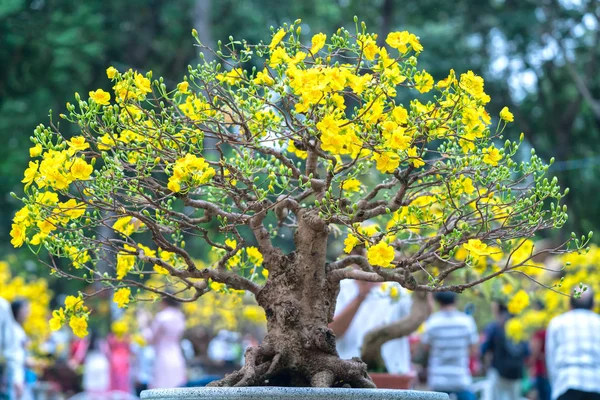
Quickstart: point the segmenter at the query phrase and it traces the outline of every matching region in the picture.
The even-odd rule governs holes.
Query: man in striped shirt
[[[426,322],[422,341],[427,347],[429,351],[428,376],[428,385],[432,390],[445,392],[451,394],[458,400],[474,400],[475,396],[469,389],[472,382],[472,378],[469,368],[469,359],[470,353],[476,351],[479,340],[476,325],[472,317],[458,310],[455,305],[457,294],[452,292],[439,292],[434,295],[434,299],[439,304],[440,310],[432,315]]]

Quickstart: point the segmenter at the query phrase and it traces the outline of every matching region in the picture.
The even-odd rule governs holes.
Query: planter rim
[[[448,395],[444,393],[406,390],[380,389],[357,389],[335,388],[312,388],[290,387],[250,387],[216,388],[197,387],[197,388],[157,389],[146,390],[141,393],[141,399],[148,400],[200,400],[211,399],[215,400],[236,399],[251,399],[255,400],[271,398],[284,399],[297,399],[356,400],[368,400],[372,399],[391,400],[448,400]]]

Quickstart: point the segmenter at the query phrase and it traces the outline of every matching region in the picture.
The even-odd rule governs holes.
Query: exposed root
[[[366,372],[366,365],[360,359],[342,360],[336,355],[318,352],[303,353],[299,359],[298,354],[292,354],[279,352],[274,354],[270,347],[259,347],[248,348],[246,355],[246,363],[240,370],[228,375],[220,381],[213,382],[208,386],[217,387],[238,387],[264,385],[282,385],[322,387],[335,387],[374,388],[375,386]]]
[[[312,377],[311,382],[311,387],[331,387],[335,380],[335,376],[333,372],[329,370],[324,370],[317,373]]]

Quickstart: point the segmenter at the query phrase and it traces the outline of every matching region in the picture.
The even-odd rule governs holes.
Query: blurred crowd
[[[535,332],[530,341],[516,341],[507,334],[506,325],[513,317],[504,303],[493,303],[493,321],[478,332],[471,303],[461,310],[457,307],[459,295],[449,292],[437,292],[427,300],[434,311],[414,335],[388,341],[381,350],[387,372],[404,378],[403,388],[429,389],[448,393],[452,399],[467,400],[479,398],[493,400],[515,400],[523,398],[548,399],[600,399],[600,342],[595,333],[600,331],[600,318],[594,311],[594,298],[591,290],[571,299],[571,310],[553,319],[548,327]],[[28,350],[28,338],[22,327],[29,314],[28,301],[16,300],[10,303],[0,298],[0,400],[14,400],[84,398],[106,398],[108,393],[119,393],[123,399],[136,399],[144,389],[203,386],[242,366],[245,348],[259,344],[260,335],[222,330],[212,334],[203,327],[186,328],[186,318],[179,303],[169,298],[162,299],[160,309],[153,315],[142,309],[135,311],[140,338],[114,330],[104,336],[92,329],[89,335],[79,339],[63,328],[53,333],[39,351],[47,357],[32,357]],[[359,357],[365,335],[375,328],[404,319],[410,314],[413,302],[409,293],[396,286],[347,280],[342,282],[335,317],[330,327],[336,335],[338,351],[342,358]]]
[[[83,338],[76,337],[66,328],[52,333],[37,352],[35,357],[28,351],[29,341],[22,326],[28,315],[28,303],[20,299],[10,303],[0,298],[0,400],[14,400],[85,398],[104,399],[110,394],[111,398],[134,399],[146,388],[170,388],[190,386],[203,386],[240,367],[243,362],[243,349],[259,343],[252,334],[220,330],[214,335],[202,327],[186,328],[186,320],[178,302],[167,298],[162,300],[159,311],[153,316],[146,310],[139,310],[136,318],[140,335],[120,334],[121,329],[113,323],[113,330],[105,336],[93,329]]]

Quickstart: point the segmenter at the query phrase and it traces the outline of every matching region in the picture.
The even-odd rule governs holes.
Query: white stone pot
[[[219,388],[208,388],[201,387],[197,388],[157,389],[142,391],[141,400],[230,400],[237,399],[252,400],[275,399],[312,400],[316,399],[321,400],[449,400],[448,395],[443,393],[382,389],[354,389],[330,388],[261,387]]]

